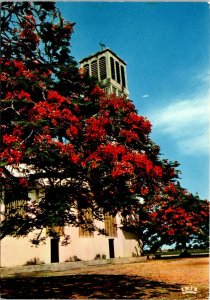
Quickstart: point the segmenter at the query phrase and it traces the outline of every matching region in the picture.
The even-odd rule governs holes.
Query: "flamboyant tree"
[[[75,215],[76,208],[91,207],[95,218],[102,218],[105,212],[116,213],[120,211],[125,218],[131,214],[133,207],[142,209],[142,221],[145,212],[150,217],[151,207],[161,195],[170,209],[170,190],[166,190],[178,179],[177,163],[160,159],[159,148],[150,138],[151,125],[148,119],[138,115],[132,101],[124,97],[108,96],[85,74],[78,69],[77,64],[71,56],[69,48],[73,25],[63,19],[59,11],[52,2],[1,2],[1,35],[2,41],[1,64],[1,136],[0,167],[6,196],[5,201],[19,200],[24,199],[24,213],[19,213],[23,209],[6,212],[2,224],[2,238],[7,234],[22,235],[36,229],[50,228],[71,224],[76,225],[84,220]],[[33,201],[25,195],[35,187],[44,188],[44,193],[40,195],[39,201]],[[144,206],[138,199],[145,198]]]
[[[86,76],[81,76],[77,64],[71,56],[69,48],[71,35],[73,31],[73,24],[64,20],[53,2],[2,2],[1,7],[1,138],[1,169],[3,176],[4,189],[10,201],[15,199],[18,193],[18,199],[25,199],[25,190],[34,188],[34,184],[45,187],[45,194],[39,206],[28,201],[25,205],[25,212],[24,217],[18,213],[6,215],[2,229],[2,236],[8,233],[17,234],[24,234],[35,228],[41,229],[45,226],[61,225],[75,220],[75,215],[71,213],[73,197],[78,194],[84,184],[84,176],[79,163],[80,156],[81,134],[81,113],[91,115],[93,111],[88,111],[82,103],[78,106],[79,101],[90,94],[95,82]],[[60,197],[64,200],[59,202]],[[22,189],[22,194],[18,191]]]
[[[184,250],[194,245],[198,245],[202,248],[208,248],[209,227],[208,223],[209,219],[209,202],[206,200],[201,200],[198,195],[194,195],[182,188],[178,182],[175,183],[169,183],[165,185],[159,194],[154,197],[149,197],[139,205],[136,207],[132,207],[131,214],[124,219],[124,224],[127,230],[133,231],[138,235],[142,242],[142,247],[155,253],[158,250],[164,245],[173,245],[174,248],[178,248]]]

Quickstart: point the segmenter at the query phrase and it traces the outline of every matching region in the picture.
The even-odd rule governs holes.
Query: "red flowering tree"
[[[15,200],[24,200],[24,214],[21,208],[6,211],[1,228],[1,238],[10,233],[15,236],[27,234],[35,229],[51,228],[70,224],[77,225],[81,220],[74,214],[77,208],[92,207],[94,218],[102,218],[104,213],[108,211],[114,215],[120,211],[125,218],[133,211],[140,212],[141,224],[138,228],[140,233],[143,225],[154,230],[149,232],[152,238],[158,230],[155,216],[158,196],[165,201],[160,214],[173,207],[177,214],[182,214],[170,200],[170,188],[178,177],[177,164],[160,159],[158,146],[150,140],[151,124],[147,118],[138,115],[132,101],[123,97],[107,96],[95,83],[79,70],[69,51],[70,40],[74,25],[63,20],[53,2],[2,2],[1,7],[1,26],[2,44],[1,67],[1,138],[0,165],[4,187],[6,205]],[[33,201],[26,196],[33,188],[44,188],[44,193],[40,195],[39,201]],[[164,222],[160,229],[164,233]],[[144,204],[138,201],[144,197]],[[187,215],[183,213],[183,217],[187,220]],[[172,230],[164,235],[171,235]]]
[[[149,197],[139,205],[132,210],[130,216],[128,214],[124,221],[125,228],[135,232],[143,242],[143,248],[149,250],[154,253],[164,245],[172,245],[176,248],[185,250],[196,245],[200,248],[208,248],[209,236],[209,202],[206,200],[201,200],[198,195],[194,195],[190,193],[185,189],[181,188],[179,183],[169,183],[165,185],[160,193],[154,197]]]
[[[92,90],[95,83],[86,76],[81,77],[77,64],[71,56],[69,48],[71,35],[73,31],[73,24],[64,20],[53,2],[2,2],[1,7],[1,140],[0,164],[6,201],[27,199],[25,189],[31,190],[35,186],[45,186],[45,194],[40,196],[39,204],[26,201],[24,215],[8,211],[2,224],[2,237],[6,234],[26,234],[34,228],[42,229],[47,226],[60,225],[76,221],[72,210],[72,206],[85,180],[80,162],[81,156],[80,150],[82,132],[81,113],[85,114],[85,105],[78,103]],[[92,114],[91,109],[86,114]]]

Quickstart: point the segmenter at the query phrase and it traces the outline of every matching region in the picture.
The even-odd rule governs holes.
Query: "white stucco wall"
[[[63,262],[68,261],[75,256],[82,260],[90,260],[95,259],[96,255],[106,255],[106,258],[110,258],[109,247],[109,238],[114,239],[114,249],[115,257],[132,257],[136,252],[135,248],[138,248],[138,243],[134,237],[124,234],[120,227],[117,230],[117,237],[108,237],[103,235],[99,235],[94,231],[94,237],[79,237],[79,228],[69,227],[65,228],[66,233],[70,235],[70,243],[63,247],[60,240],[59,245],[59,262]],[[30,240],[34,235],[35,231],[26,237],[20,238],[15,238],[8,236],[1,241],[1,260],[0,258],[1,267],[5,267],[20,266],[35,258],[46,264],[51,262],[51,251],[50,238],[47,238],[45,244],[41,244],[37,247],[31,244]]]
[[[64,262],[75,256],[82,260],[90,260],[95,259],[96,255],[106,255],[106,258],[110,258],[109,239],[113,239],[114,247],[114,253],[116,258],[121,257],[131,257],[136,254],[139,248],[138,243],[133,235],[122,230],[121,225],[120,216],[116,215],[117,237],[98,235],[98,232],[94,232],[93,237],[79,237],[79,228],[73,227],[65,227],[65,233],[70,236],[70,243],[65,246],[61,246],[62,238],[59,242],[59,262]],[[38,259],[38,261],[46,264],[51,262],[51,238],[47,237],[45,243],[34,247],[30,241],[37,232],[35,231],[24,237],[16,238],[9,236],[7,236],[0,241],[0,266],[5,267],[20,266],[25,264],[31,260]],[[97,227],[104,228],[104,222],[94,221]],[[32,192],[29,196],[32,200],[36,199],[38,193]],[[4,205],[1,205],[1,211],[4,211]],[[46,230],[43,230],[43,236],[46,236]]]
[[[29,236],[22,238],[16,238],[8,236],[1,240],[1,249],[0,266],[3,267],[17,266],[26,264],[29,261],[35,258],[39,258],[39,262],[50,263],[50,251],[49,242],[51,241],[47,240],[45,245],[41,245],[38,247],[33,246],[30,241],[30,234]]]

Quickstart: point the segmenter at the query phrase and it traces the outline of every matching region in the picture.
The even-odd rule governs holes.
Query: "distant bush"
[[[179,255],[183,253],[184,252],[180,249],[169,249],[167,250],[158,251],[155,253],[153,253],[149,251],[145,251],[144,254],[145,255],[159,255],[157,254],[166,255],[175,255],[175,254]],[[195,253],[209,253],[209,249],[203,249],[199,248],[201,249],[187,249],[187,252],[192,254]]]

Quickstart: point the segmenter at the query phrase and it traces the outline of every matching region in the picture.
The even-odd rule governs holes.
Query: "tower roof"
[[[122,63],[126,65],[126,62],[117,55],[113,51],[108,48],[104,49],[93,54],[90,54],[92,55],[86,57],[79,61],[80,64],[87,60],[91,59],[91,58],[99,55],[106,52],[110,52],[113,56],[118,57],[116,58],[122,62]]]

